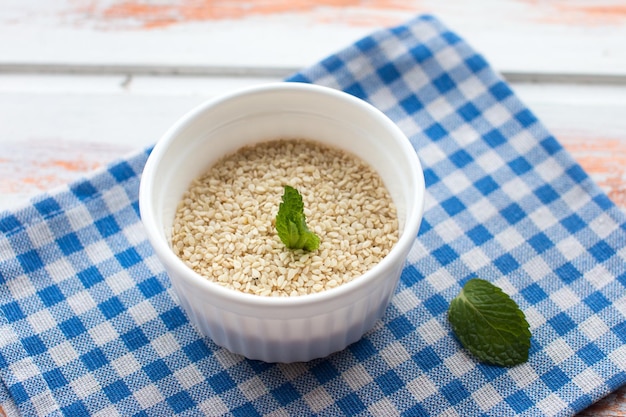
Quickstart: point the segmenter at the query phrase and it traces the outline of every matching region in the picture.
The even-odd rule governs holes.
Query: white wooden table
[[[42,191],[51,190],[120,157],[152,144],[183,113],[211,96],[242,86],[277,80],[320,59],[380,27],[398,24],[420,13],[433,13],[485,55],[491,64],[511,82],[513,88],[618,205],[626,210],[626,2],[622,0],[486,0],[482,1],[448,0],[444,2],[433,0],[296,0],[288,1],[219,0],[4,0],[0,6],[0,209],[16,207]],[[626,416],[626,389],[621,390],[580,414],[587,416]]]

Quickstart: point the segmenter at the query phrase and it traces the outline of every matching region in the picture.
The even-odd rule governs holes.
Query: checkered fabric
[[[7,413],[40,416],[299,415],[375,415],[438,416],[571,415],[626,383],[626,219],[479,54],[435,18],[423,16],[395,28],[374,33],[289,79],[335,87],[367,100],[389,115],[408,135],[424,166],[428,192],[424,219],[396,293],[383,318],[362,340],[327,358],[296,364],[270,364],[238,357],[199,336],[181,308],[166,275],[148,243],[138,215],[137,198],[139,179],[148,152],[140,153],[53,194],[40,196],[25,208],[0,215],[0,401]],[[533,335],[529,362],[512,368],[481,365],[458,344],[447,321],[447,305],[467,280],[475,276],[490,280],[512,296],[525,312]]]

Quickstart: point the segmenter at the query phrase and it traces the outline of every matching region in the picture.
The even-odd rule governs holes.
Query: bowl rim
[[[240,88],[207,100],[189,111],[177,120],[158,140],[149,155],[141,176],[139,190],[139,210],[144,229],[155,253],[162,263],[176,269],[184,280],[198,288],[234,305],[239,305],[277,308],[302,306],[342,299],[348,293],[362,290],[380,271],[388,269],[396,263],[405,263],[408,253],[416,238],[424,211],[425,195],[425,182],[421,164],[415,150],[406,136],[396,124],[381,111],[369,103],[348,93],[328,87],[300,82],[272,82],[248,87]],[[188,266],[172,251],[168,243],[158,231],[159,225],[151,205],[154,184],[153,180],[157,169],[177,135],[204,113],[213,107],[247,95],[271,92],[276,90],[295,91],[326,95],[338,100],[347,101],[350,105],[358,107],[382,124],[386,125],[402,152],[410,161],[410,171],[406,175],[411,175],[416,185],[416,189],[412,199],[413,210],[407,214],[403,230],[397,241],[386,256],[366,272],[341,285],[312,294],[280,297],[255,295],[224,287],[203,277]],[[171,275],[166,272],[172,282]]]

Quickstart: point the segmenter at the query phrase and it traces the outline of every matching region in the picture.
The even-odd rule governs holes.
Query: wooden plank
[[[123,155],[153,144],[170,125],[186,112],[210,97],[236,88],[276,80],[272,78],[223,77],[219,78],[191,77],[122,77],[26,75],[2,75],[0,81],[0,208],[7,208],[23,202],[35,194],[69,182]],[[618,205],[626,208],[626,122],[626,87],[607,86],[514,84],[512,87]]]
[[[76,66],[101,70],[121,65],[158,68],[168,71],[214,71],[221,68],[248,69],[252,71],[285,71],[307,66],[378,28],[397,24],[422,13],[432,13],[440,18],[487,56],[497,70],[519,76],[593,75],[623,81],[626,76],[626,6],[620,0],[554,0],[549,2],[532,0],[507,0],[472,2],[461,0],[438,1],[434,0],[321,0],[314,2],[307,0],[255,2],[248,0],[200,0],[192,3],[179,0],[63,0],[42,3],[36,0],[11,0],[0,9],[0,39],[7,40],[0,43],[0,70],[38,66],[43,71],[59,66]]]
[[[89,76],[0,74],[0,209],[8,209],[24,203],[30,198],[44,191],[49,191],[73,181],[114,160],[153,144],[183,114],[210,97],[241,87],[275,80],[237,77],[135,77],[131,79],[119,76]]]

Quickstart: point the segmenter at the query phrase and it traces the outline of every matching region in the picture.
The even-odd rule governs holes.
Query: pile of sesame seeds
[[[379,175],[362,160],[342,150],[307,139],[269,141],[245,147],[221,159],[202,176],[193,182],[177,208],[172,235],[172,248],[185,263],[203,277],[229,288],[262,296],[294,296],[314,293],[336,287],[361,275],[383,259],[398,240],[398,223],[395,207]],[[287,249],[280,240],[275,229],[275,220],[285,184],[295,188],[302,194],[308,227],[320,237],[320,247],[314,252]]]

